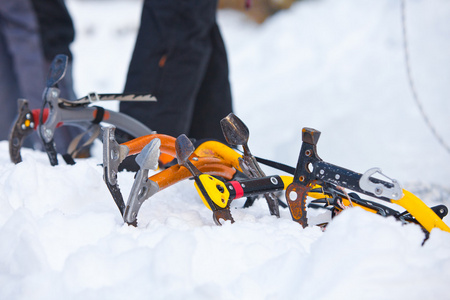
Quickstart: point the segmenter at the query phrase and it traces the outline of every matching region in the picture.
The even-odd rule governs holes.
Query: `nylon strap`
[[[285,172],[290,174],[293,175],[295,174],[295,168],[292,167],[278,162],[273,161],[258,157],[255,157],[257,161],[263,164],[274,168]]]
[[[105,112],[105,109],[102,107],[98,106],[94,106],[97,110],[96,109],[96,114],[94,120],[91,122],[94,124],[99,124],[103,120]]]
[[[100,125],[96,124],[92,124],[85,132],[83,132],[75,137],[69,145],[67,150],[67,154],[64,154],[63,157],[67,164],[75,164],[75,161],[73,159],[82,149],[92,144],[95,140],[99,136],[101,132],[101,128]],[[80,145],[82,139],[87,136],[88,136],[88,138],[84,143]]]

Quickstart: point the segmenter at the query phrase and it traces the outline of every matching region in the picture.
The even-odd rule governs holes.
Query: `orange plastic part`
[[[172,159],[176,156],[175,143],[176,139],[172,136],[161,134],[151,134],[149,135],[143,136],[121,144],[128,147],[129,151],[128,155],[132,155],[140,153],[144,147],[154,139],[158,137],[161,141],[161,145],[160,148],[161,154],[165,154],[172,157]]]

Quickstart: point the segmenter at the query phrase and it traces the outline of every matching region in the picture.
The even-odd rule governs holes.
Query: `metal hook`
[[[371,168],[362,175],[359,181],[360,188],[365,191],[372,193],[379,197],[388,197],[386,198],[397,200],[401,199],[403,195],[401,185],[394,179],[392,179],[383,174],[380,168]],[[387,184],[383,184],[383,181],[377,180],[380,182],[374,182],[370,177],[376,173],[378,173],[391,181],[392,187],[387,186]]]

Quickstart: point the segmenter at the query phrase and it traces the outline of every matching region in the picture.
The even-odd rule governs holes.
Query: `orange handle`
[[[161,134],[152,134],[144,136],[129,141],[122,144],[120,144],[129,147],[129,154],[127,155],[132,155],[140,153],[144,147],[154,139],[158,137],[161,141],[160,152],[169,155],[173,158],[176,157],[175,143],[176,139],[172,136]]]

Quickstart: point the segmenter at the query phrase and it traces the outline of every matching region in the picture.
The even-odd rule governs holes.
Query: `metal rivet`
[[[376,187],[375,190],[375,194],[377,195],[381,195],[383,191],[384,190],[380,187]]]
[[[271,177],[270,179],[271,183],[275,185],[278,184],[278,180],[274,177]]]

